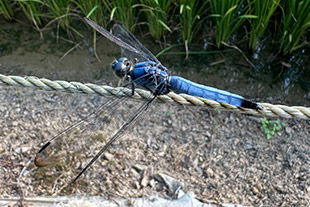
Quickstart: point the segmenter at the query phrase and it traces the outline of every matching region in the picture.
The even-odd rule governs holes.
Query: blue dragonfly
[[[135,86],[139,86],[151,92],[152,97],[137,109],[129,119],[110,139],[72,181],[74,182],[100,157],[115,140],[122,136],[127,129],[140,117],[143,116],[158,96],[167,94],[171,91],[179,94],[181,93],[213,100],[223,103],[245,108],[259,110],[260,106],[256,103],[246,99],[241,96],[226,91],[195,83],[191,81],[178,76],[172,76],[167,68],[161,64],[161,62],[124,26],[120,22],[113,25],[111,33],[88,18],[84,19],[91,27],[104,36],[121,47],[121,48],[131,52],[135,56],[140,58],[129,59],[125,57],[122,57],[114,61],[111,66],[114,72],[119,78],[128,80],[132,90],[131,94],[134,95]],[[101,106],[99,109],[88,115],[51,139],[45,144],[41,148],[38,152],[35,158],[35,164],[40,167],[49,165],[54,162],[54,158],[50,152],[54,142],[61,139],[64,134],[78,126],[85,121],[89,120],[94,116],[100,116],[108,112],[107,107],[112,108],[120,104],[123,100],[115,100],[113,101],[109,101]]]

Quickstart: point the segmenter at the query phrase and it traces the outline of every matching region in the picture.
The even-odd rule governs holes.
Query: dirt
[[[107,141],[143,102],[130,99],[122,100],[119,109],[114,109],[112,104],[106,106],[102,116],[96,117],[92,123],[84,122],[80,126],[60,137],[60,143],[52,144],[51,148],[61,155],[62,160],[50,166],[40,168],[35,166],[33,160],[41,146],[54,136],[111,99],[88,95],[44,91],[18,87],[0,86],[0,197],[24,196],[22,197],[56,195],[95,195],[110,198],[120,197],[125,198],[145,197],[151,195],[174,199],[176,195],[169,191],[168,186],[157,177],[159,173],[167,174],[185,185],[181,188],[185,192],[194,192],[197,198],[205,202],[240,204],[246,206],[310,206],[310,128],[309,121],[294,119],[279,119],[286,124],[269,141],[263,131],[260,118],[236,113],[215,111],[204,108],[156,104],[139,120],[127,130],[123,137],[115,142],[102,157],[95,162],[78,180],[74,185],[69,183]],[[86,81],[103,76],[99,72],[102,68],[95,58],[88,58],[88,52],[79,50],[67,56],[64,61],[58,61],[61,56],[42,54],[42,49],[38,52],[24,54],[22,49],[13,52],[13,54],[0,57],[1,73],[13,75],[32,75],[54,79]],[[111,58],[102,55],[104,62],[109,62]],[[286,103],[279,94],[278,102]],[[99,54],[108,51],[102,50]]]
[[[67,160],[53,166],[38,168],[33,163],[33,159],[42,144],[83,116],[98,108],[107,99],[94,96],[36,90],[1,86],[1,147],[0,190],[2,197],[48,195],[98,195],[108,197],[140,197],[151,195],[170,196],[167,187],[155,177],[160,171],[186,184],[183,191],[193,191],[200,200],[221,203],[233,203],[254,206],[310,206],[310,145],[309,136],[310,128],[309,121],[280,119],[287,125],[268,141],[259,118],[235,113],[210,111],[204,108],[188,107],[157,104],[139,121],[125,133],[124,137],[110,147],[104,157],[100,159],[73,185],[67,185],[103,145],[128,117],[142,102],[127,99],[118,110],[113,111],[109,109],[106,115],[95,121],[93,125],[83,125],[85,130],[78,133],[77,137],[61,137],[64,148],[70,156]],[[104,123],[102,128],[96,128],[99,122]],[[88,131],[96,131],[90,135]]]

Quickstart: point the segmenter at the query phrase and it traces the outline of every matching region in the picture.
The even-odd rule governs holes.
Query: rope
[[[249,109],[238,107],[228,104],[222,103],[212,100],[192,96],[185,94],[178,94],[171,92],[168,94],[159,96],[158,99],[164,103],[205,107],[225,111],[232,111],[262,116],[291,118],[310,119],[310,107],[295,106],[275,105],[268,103],[257,103],[263,108],[259,110]],[[103,96],[118,96],[131,95],[131,89],[120,87],[112,87],[103,85],[101,86],[89,83],[84,84],[77,82],[70,82],[58,80],[56,81],[52,81],[48,79],[33,77],[8,76],[0,74],[0,84],[15,86],[20,86],[44,89],[44,90],[67,91],[75,93],[97,94]],[[151,92],[140,89],[136,89],[133,98],[140,99],[144,99],[152,97]]]

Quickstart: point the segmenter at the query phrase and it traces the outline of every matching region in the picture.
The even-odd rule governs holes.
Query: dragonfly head
[[[114,61],[111,66],[114,72],[119,78],[123,78],[129,74],[129,72],[131,69],[133,65],[132,64],[127,58],[123,57],[119,58],[119,59]]]

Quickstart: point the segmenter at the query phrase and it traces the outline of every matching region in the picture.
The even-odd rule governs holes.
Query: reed
[[[41,0],[15,0],[19,3],[18,4],[22,9],[27,18],[35,25],[37,26],[41,26],[42,24],[41,16],[42,17],[45,15],[42,13],[42,9],[44,5],[44,2]]]
[[[104,5],[106,10],[109,11],[110,15],[110,20],[116,19],[117,20],[122,22],[129,30],[133,31],[135,23],[136,7],[136,0],[102,0],[103,5]]]
[[[142,5],[142,10],[144,13],[146,17],[149,30],[150,33],[155,40],[159,40],[164,34],[166,30],[167,31],[171,32],[171,30],[167,24],[168,15],[171,7],[172,1],[170,0],[143,0],[141,1]]]
[[[14,12],[12,8],[12,6],[10,2],[10,0],[1,0],[0,3],[0,14],[1,14],[8,20],[12,20],[13,16],[14,16]]]
[[[280,0],[267,0],[269,1],[263,0],[254,0],[251,2],[251,6],[253,9],[252,13],[256,18],[251,18],[250,21],[251,25],[250,36],[249,46],[253,49],[256,49],[257,45],[257,43],[262,35],[263,35],[269,23],[270,19],[274,13],[278,6],[280,2]]]
[[[56,21],[58,27],[64,30],[72,31],[81,36],[81,35],[75,28],[71,26],[73,17],[89,16],[100,25],[106,25],[106,21],[114,19],[121,21],[127,27],[132,31],[135,25],[144,22],[146,17],[150,34],[157,40],[161,38],[167,31],[171,31],[170,19],[174,20],[175,24],[173,30],[179,30],[188,55],[188,46],[192,41],[205,19],[209,17],[214,20],[215,28],[216,43],[217,47],[221,47],[222,43],[227,42],[232,36],[241,26],[249,28],[249,47],[255,49],[257,43],[266,32],[267,27],[271,29],[270,25],[271,19],[274,21],[272,26],[277,30],[273,36],[274,42],[278,43],[280,48],[284,54],[290,53],[303,46],[309,41],[306,37],[305,32],[309,32],[310,22],[310,0],[292,0],[288,1],[274,0],[205,0],[201,1],[189,0],[94,0],[0,0],[0,13],[8,20],[12,19],[15,11],[23,11],[25,15],[39,30],[43,23],[49,22],[47,26]],[[249,18],[250,28],[244,21]],[[145,18],[138,18],[139,15],[144,15]]]
[[[205,18],[203,18],[203,13],[206,12],[206,6],[208,2],[209,1],[203,1],[203,2],[192,0],[180,0],[179,2],[180,6],[180,10],[179,14],[180,18],[180,27],[183,43],[184,41],[186,51],[187,53],[186,58],[188,55],[188,45],[192,40],[195,35],[196,34]]]
[[[105,17],[105,13],[106,11],[101,3],[101,0],[75,0],[74,2],[82,12],[83,16],[86,16],[90,18],[94,21],[101,25],[105,26],[107,18]]]
[[[68,31],[70,27],[70,20],[71,4],[71,0],[45,0],[45,4],[48,9],[49,13],[49,15],[48,13],[49,18],[56,20],[58,25],[64,30],[66,31],[67,30]]]
[[[103,9],[99,0],[77,0],[76,3],[81,10],[84,15],[88,18],[90,18],[94,21],[98,23],[100,25],[104,26],[106,22],[106,18],[104,18]],[[99,61],[100,61],[100,59],[97,53],[96,38],[97,40],[96,32],[97,31],[93,30],[93,40],[94,54]]]
[[[218,48],[220,48],[222,42],[226,42],[231,35],[241,26],[246,18],[256,18],[255,16],[251,15],[250,14],[250,7],[245,4],[245,0],[210,0],[211,12],[213,13],[209,16],[215,19],[216,31],[215,30],[216,36],[216,44]]]
[[[282,13],[282,17],[280,33],[281,40],[280,41],[280,47],[284,54],[292,53],[292,52],[306,44],[306,39],[302,40],[302,36],[310,26],[310,0],[291,0],[289,1],[283,1],[281,4]]]

